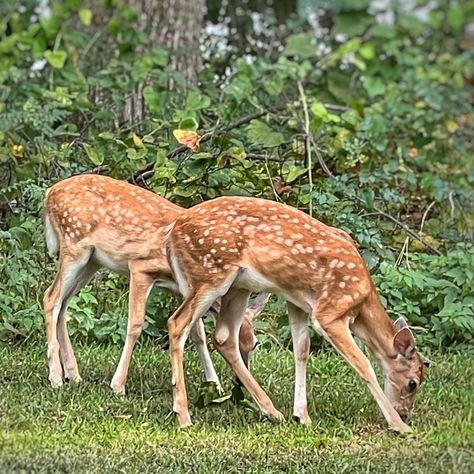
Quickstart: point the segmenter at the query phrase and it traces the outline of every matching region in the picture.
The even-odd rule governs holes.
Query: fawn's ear
[[[251,319],[253,319],[259,315],[263,310],[268,301],[271,296],[271,293],[262,293],[252,300],[246,312],[249,317],[250,315]]]
[[[393,339],[393,346],[396,351],[407,358],[411,358],[415,355],[416,351],[416,346],[414,337],[412,333],[408,327],[404,327],[398,331],[395,335]]]
[[[424,357],[420,355],[420,356],[422,360],[423,365],[427,368],[429,368],[431,365],[431,361]]]
[[[404,328],[408,328],[408,325],[406,321],[403,317],[399,317],[393,324],[396,330],[397,331],[398,331]]]

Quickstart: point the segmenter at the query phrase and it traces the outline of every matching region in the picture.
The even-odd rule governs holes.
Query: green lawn
[[[55,390],[48,386],[44,348],[33,344],[0,348],[0,472],[209,472],[213,474],[235,472],[378,472],[441,472],[474,473],[473,445],[474,357],[460,354],[432,356],[434,363],[418,399],[412,423],[416,434],[410,437],[398,436],[390,432],[363,384],[340,358],[332,353],[324,353],[311,357],[309,367],[309,408],[314,424],[306,429],[291,420],[293,382],[293,362],[291,352],[279,349],[257,351],[253,369],[276,404],[288,418],[284,424],[276,424],[265,419],[248,404],[228,402],[202,408],[192,407],[193,427],[184,431],[178,430],[171,412],[170,366],[167,353],[147,343],[138,348],[135,353],[126,397],[114,396],[108,387],[120,350],[117,346],[77,346],[78,363],[85,382]],[[200,389],[200,368],[193,350],[188,350],[186,355],[190,401],[197,401]],[[229,389],[230,373],[214,353],[214,358],[223,380]]]

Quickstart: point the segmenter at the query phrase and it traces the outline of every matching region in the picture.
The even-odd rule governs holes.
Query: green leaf
[[[145,148],[145,146],[142,139],[136,134],[134,133],[132,133],[132,137],[134,145],[138,148]]]
[[[306,33],[296,33],[298,34],[293,34],[288,37],[286,45],[282,55],[289,56],[297,56],[301,58],[306,58],[314,56],[316,51],[315,44],[315,40],[314,35]]]
[[[188,95],[186,102],[186,107],[184,107],[188,110],[197,110],[207,108],[210,106],[211,102],[210,98],[206,95],[198,91],[191,91]]]
[[[318,101],[314,101],[311,105],[311,110],[315,116],[322,120],[324,122],[336,122],[334,123],[340,122],[340,117],[334,114],[330,113],[329,112],[324,105],[324,104]]]
[[[351,76],[344,71],[334,70],[329,70],[327,76],[327,86],[330,92],[336,100],[341,101],[347,103],[358,99],[357,90],[351,86]]]
[[[253,144],[257,144],[261,145],[265,147],[272,147],[280,145],[284,141],[284,137],[282,133],[273,131],[265,122],[258,120],[252,120],[246,128],[247,136],[248,140]]]
[[[104,156],[102,150],[101,150],[90,145],[86,143],[83,143],[83,147],[87,155],[90,160],[94,165],[98,166],[102,164],[104,160]]]
[[[150,86],[146,86],[143,90],[143,96],[151,112],[155,114],[159,113],[161,110],[161,106],[158,93],[154,91],[152,87]]]
[[[23,318],[22,321],[23,325],[27,332],[28,332],[32,329],[34,322],[31,318]]]
[[[384,93],[386,89],[385,83],[381,78],[369,76],[364,78],[363,85],[365,89],[370,97],[374,97]]]
[[[463,8],[461,6],[457,6],[448,10],[447,15],[448,22],[453,29],[457,31],[461,30],[464,24],[465,20],[465,16]]]
[[[126,150],[127,156],[129,159],[134,160],[141,160],[146,157],[147,153],[147,151],[145,148],[139,149],[138,150],[134,148],[127,148]]]
[[[442,24],[444,17],[443,13],[440,11],[435,10],[430,12],[429,17],[430,21],[429,21],[431,26],[436,29],[440,28]]]
[[[286,182],[289,183],[293,182],[295,180],[300,176],[306,173],[307,172],[306,168],[300,167],[293,165],[288,166],[289,171],[286,177]]]
[[[153,59],[154,64],[157,66],[164,67],[167,65],[169,57],[169,52],[162,48],[154,48],[152,51],[151,55]]]
[[[272,95],[273,96],[279,95],[282,91],[284,86],[284,82],[282,77],[280,75],[264,78],[263,85],[268,94]]]
[[[349,37],[351,37],[363,34],[370,25],[374,23],[374,17],[363,12],[348,12],[346,13],[341,13],[336,16],[332,32],[335,34],[343,34]]]
[[[390,39],[395,37],[396,35],[396,31],[395,27],[387,25],[375,25],[370,29],[369,33],[371,37],[377,38]]]
[[[80,9],[78,13],[82,23],[86,26],[90,26],[92,18],[92,14],[93,15],[91,10],[87,8],[82,8],[84,9]]]
[[[379,257],[374,253],[370,251],[364,251],[363,254],[364,261],[365,261],[367,265],[370,270],[374,268],[375,268],[379,261]]]
[[[374,202],[374,191],[371,189],[363,189],[360,193],[365,205],[366,209],[369,211],[373,210]]]
[[[375,47],[373,43],[366,43],[362,45],[358,51],[359,54],[365,59],[369,60],[374,58],[375,56]]]
[[[63,50],[59,50],[55,51],[48,50],[44,52],[44,56],[45,58],[52,67],[56,69],[62,69],[64,66],[65,62],[67,58],[67,52]]]
[[[99,134],[98,133],[98,137],[103,139],[106,140],[112,140],[114,138],[114,134],[111,132],[103,132]]]
[[[186,197],[196,196],[196,188],[192,186],[186,188],[181,186],[175,186],[173,189],[173,194],[177,196]]]
[[[240,75],[231,80],[229,84],[224,88],[224,92],[229,95],[231,95],[239,102],[249,99],[254,91],[254,85],[251,81],[249,77]]]
[[[225,154],[234,159],[239,160],[244,160],[246,157],[246,151],[242,148],[235,146],[233,146],[226,150]]]
[[[181,130],[196,131],[198,127],[198,123],[195,118],[191,117],[185,117],[180,121],[179,126],[178,128]]]
[[[232,397],[232,393],[230,393],[217,398],[216,398],[210,401],[210,404],[220,404],[228,400]]]
[[[205,159],[210,159],[214,157],[214,156],[212,153],[208,152],[198,152],[200,153],[195,153],[191,156],[194,160]]]

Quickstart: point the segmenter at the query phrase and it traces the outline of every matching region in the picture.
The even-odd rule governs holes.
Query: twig
[[[421,243],[432,251],[438,255],[442,256],[442,253],[418,235],[405,224],[401,222],[397,219],[391,215],[374,206],[374,210],[384,217],[390,220],[396,224],[400,227],[413,238]],[[364,200],[357,198],[361,203]]]
[[[89,51],[93,45],[98,39],[101,35],[102,33],[101,31],[97,31],[91,39],[84,49],[82,53],[82,57],[86,57]]]
[[[407,266],[407,268],[410,268],[408,256],[409,237],[406,237],[406,238],[403,245],[398,257],[395,263],[395,267],[398,267],[401,263],[404,255],[406,260]]]
[[[150,178],[154,174],[154,170],[150,170],[150,171],[145,172],[139,177],[142,182],[143,185],[146,185],[146,180]]]
[[[80,131],[78,135],[74,137],[74,138],[69,145],[69,148],[71,148],[75,145],[78,140],[82,139],[85,133],[94,122],[95,122],[96,118],[94,115],[83,127]]]
[[[448,193],[448,197],[451,207],[451,218],[455,217],[454,216],[455,207],[453,199],[453,191],[450,191],[449,195]]]
[[[318,159],[318,161],[321,167],[326,174],[331,177],[334,177],[334,175],[330,170],[324,160],[315,141],[313,137],[311,136],[310,138],[312,143],[315,150],[315,153]]]
[[[246,155],[246,159],[248,159],[258,161],[270,161],[274,162],[281,163],[281,162],[280,158],[270,157],[264,154],[251,153],[247,153]]]
[[[435,202],[434,200],[427,208],[424,213],[422,217],[421,225],[420,226],[420,234],[422,233],[424,225],[427,215],[433,206],[434,206]]]
[[[272,190],[276,201],[280,201],[281,203],[281,200],[274,186],[273,182],[268,166],[267,161],[265,161],[265,167]]]
[[[325,103],[323,104],[326,109],[332,110],[338,112],[345,112],[349,110],[349,107],[347,106],[340,105],[329,103]]]
[[[303,107],[304,117],[305,141],[305,145],[307,160],[307,169],[309,185],[309,192],[310,196],[309,203],[309,213],[312,218],[313,213],[312,192],[313,188],[312,175],[312,167],[311,144],[309,124],[309,116],[307,102],[304,89],[300,80],[297,84],[300,96]]]
[[[95,174],[100,174],[108,171],[109,169],[109,165],[100,165],[91,169],[89,172]]]

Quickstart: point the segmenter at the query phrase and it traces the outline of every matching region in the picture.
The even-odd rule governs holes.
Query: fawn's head
[[[429,366],[428,362],[423,360],[421,356],[417,351],[414,337],[406,322],[403,318],[400,318],[394,322],[395,334],[393,338],[393,348],[396,354],[389,364],[385,371],[385,393],[400,416],[404,420],[408,419],[411,414],[415,397],[419,387],[423,381],[425,368]]]

